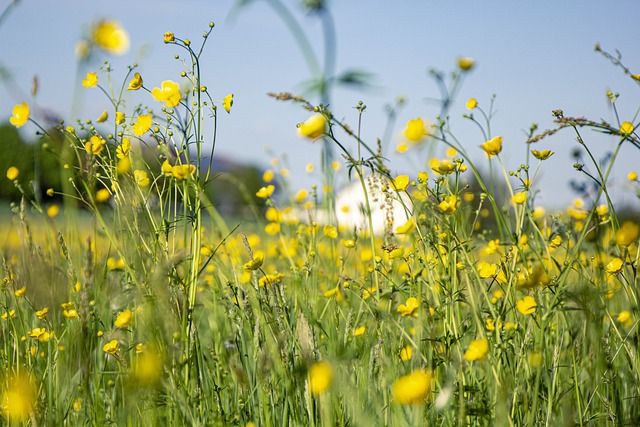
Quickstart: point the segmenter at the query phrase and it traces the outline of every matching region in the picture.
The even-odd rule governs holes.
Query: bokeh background
[[[456,59],[461,56],[473,57],[477,64],[467,77],[450,112],[454,133],[479,162],[485,162],[479,146],[484,140],[476,126],[464,119],[466,98],[475,97],[486,110],[495,94],[492,134],[504,136],[503,158],[512,168],[524,161],[526,132],[533,122],[539,123],[540,130],[553,127],[551,110],[562,109],[567,116],[580,116],[617,123],[605,93],[610,90],[621,94],[617,104],[621,119],[638,123],[638,84],[593,50],[596,42],[609,52],[619,51],[631,72],[640,72],[639,35],[634,1],[438,1],[329,0],[328,4],[336,33],[335,74],[355,69],[369,75],[367,87],[336,86],[331,92],[331,110],[355,125],[358,116],[354,107],[361,99],[367,106],[363,122],[363,137],[373,144],[383,135],[387,117],[384,109],[402,95],[407,101],[398,116],[385,149],[394,173],[413,173],[426,168],[428,150],[411,151],[403,155],[393,154],[407,120],[418,117],[433,122],[440,107],[430,99],[441,96],[428,70],[434,68],[447,73],[456,70]],[[27,100],[33,106],[34,118],[94,119],[110,104],[98,90],[81,89],[80,81],[87,71],[96,71],[106,59],[111,64],[114,81],[121,82],[129,64],[136,63],[148,87],[159,86],[164,79],[180,81],[181,64],[173,58],[179,49],[162,43],[163,32],[170,31],[199,45],[210,21],[216,25],[203,56],[204,83],[220,101],[228,92],[236,94],[232,113],[221,118],[216,153],[221,158],[269,169],[275,157],[288,169],[295,188],[322,183],[318,166],[312,175],[304,171],[307,163],[319,164],[321,146],[298,138],[294,129],[308,114],[298,106],[280,103],[266,96],[271,90],[307,94],[312,102],[319,102],[318,95],[306,92],[311,75],[295,39],[273,7],[273,1],[259,0],[244,3],[217,0],[55,1],[24,0],[15,2],[0,24],[0,118],[7,121],[14,104]],[[546,206],[560,208],[569,204],[574,196],[568,181],[585,178],[573,169],[572,153],[578,148],[573,132],[566,130],[538,144],[537,149],[548,148],[558,153],[546,162],[537,186],[541,191],[540,201]],[[90,62],[79,65],[73,47],[88,31],[91,24],[104,17],[119,20],[130,34],[131,46],[127,54],[117,57],[97,53]],[[637,206],[637,200],[626,179],[628,171],[640,169],[638,149],[625,146],[610,182],[612,195],[621,203]],[[325,54],[322,21],[299,1],[280,0],[304,30],[320,62]],[[614,147],[616,141],[585,130],[585,139],[598,158]],[[148,93],[129,94],[128,109],[140,102],[155,103]],[[25,139],[35,138],[36,127],[30,124],[20,130]],[[29,95],[34,75],[40,82],[36,100]],[[432,154],[443,155],[445,147],[438,145]],[[12,2],[0,1],[0,11]]]

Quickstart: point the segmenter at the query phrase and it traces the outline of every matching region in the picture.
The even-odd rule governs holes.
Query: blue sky
[[[635,18],[635,1],[424,1],[336,0],[330,3],[337,31],[337,71],[358,68],[374,74],[372,90],[335,89],[330,109],[355,125],[357,117],[353,106],[362,99],[368,107],[363,120],[363,137],[372,143],[383,134],[385,121],[384,106],[405,95],[408,102],[399,114],[389,151],[393,151],[406,121],[419,116],[432,121],[438,110],[425,99],[438,96],[437,88],[426,72],[430,67],[452,72],[457,56],[472,56],[478,64],[468,75],[451,112],[453,132],[478,163],[486,163],[478,146],[484,141],[478,129],[462,118],[466,98],[475,97],[484,108],[496,94],[492,132],[504,138],[503,158],[512,168],[523,162],[525,154],[524,131],[535,121],[542,129],[553,127],[551,110],[563,109],[566,114],[616,122],[605,95],[607,89],[621,94],[617,107],[622,120],[636,121],[638,86],[592,49],[597,41],[608,51],[620,50],[625,64],[634,72],[640,72],[640,56],[637,47],[640,31]],[[235,98],[232,114],[221,117],[217,154],[269,167],[271,157],[285,156],[296,188],[320,182],[320,175],[308,176],[304,171],[307,162],[319,163],[320,146],[297,138],[294,127],[308,115],[297,106],[278,103],[264,95],[270,91],[301,92],[310,75],[294,40],[265,0],[257,0],[231,18],[232,1],[185,0],[181,1],[151,0],[96,2],[73,0],[57,2],[22,0],[0,26],[0,64],[12,74],[16,86],[0,85],[0,117],[9,118],[13,104],[27,100],[33,74],[41,80],[37,105],[69,120],[78,76],[100,67],[101,60],[79,73],[73,47],[91,22],[102,17],[118,19],[131,35],[131,50],[122,57],[106,57],[114,69],[114,79],[124,78],[127,65],[136,62],[147,86],[152,87],[167,79],[179,81],[180,65],[172,57],[180,51],[161,42],[165,30],[198,43],[210,20],[217,23],[203,58],[205,84],[217,99],[233,91]],[[538,145],[538,149],[549,148],[558,153],[543,165],[539,183],[542,204],[561,207],[573,198],[566,181],[571,177],[582,178],[572,167],[571,151],[577,146],[574,135],[566,131]],[[624,178],[630,170],[638,169],[638,149],[624,147],[610,184],[616,198],[630,203],[635,198]],[[415,174],[425,167],[427,150],[390,158],[393,172]],[[301,12],[297,1],[281,0],[295,12],[318,53],[322,53],[322,37],[318,20]],[[96,118],[109,104],[98,92],[82,92],[82,118]],[[584,138],[599,156],[616,143],[585,130]],[[154,103],[153,99],[136,94],[128,104],[131,109],[137,102]],[[435,145],[435,153],[442,154],[444,147]],[[0,0],[0,11],[9,1]]]

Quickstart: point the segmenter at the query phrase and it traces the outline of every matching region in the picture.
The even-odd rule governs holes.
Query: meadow
[[[294,193],[281,164],[264,172],[262,186],[249,192],[263,202],[250,206],[250,220],[222,217],[203,189],[219,177],[211,167],[217,141],[217,121],[233,119],[233,94],[220,94],[204,80],[199,60],[215,27],[212,22],[201,39],[166,31],[162,40],[184,67],[181,82],[166,80],[156,87],[144,81],[144,70],[132,65],[125,73],[113,72],[107,63],[82,77],[83,89],[103,92],[111,107],[99,117],[45,127],[32,118],[28,101],[15,105],[9,121],[14,127],[31,126],[44,139],[63,142],[55,148],[45,141],[36,148],[56,154],[62,187],[38,190],[15,165],[2,172],[2,185],[13,186],[22,194],[2,228],[2,292],[0,298],[0,406],[5,422],[17,425],[407,426],[430,425],[587,426],[640,424],[638,220],[619,214],[607,187],[621,146],[640,146],[634,115],[624,112],[615,123],[565,116],[561,110],[553,111],[557,127],[546,131],[532,124],[526,144],[508,146],[523,161],[514,171],[505,166],[502,137],[491,128],[492,104],[481,99],[455,100],[455,89],[475,66],[474,59],[462,57],[443,85],[451,89],[442,101],[443,114],[428,121],[419,117],[402,124],[403,139],[395,149],[429,156],[422,169],[394,176],[378,142],[361,139],[361,122],[346,123],[342,113],[292,93],[272,93],[273,102],[294,103],[310,117],[291,130],[302,144],[323,143],[326,155],[321,159],[322,183]],[[535,182],[553,152],[545,144],[558,132],[569,134],[586,151],[585,164],[566,165],[584,176],[585,190],[558,212],[540,206]],[[453,101],[466,104],[465,118],[477,125],[486,163],[476,164],[449,124],[446,111]],[[114,21],[97,22],[85,47],[116,54],[127,42],[125,31]],[[592,157],[589,142],[592,129],[616,142],[606,163]],[[341,204],[333,185],[340,176],[360,189],[356,207]],[[640,80],[613,55],[596,48],[621,79]],[[125,103],[130,91],[146,92],[149,104],[133,106]],[[640,191],[637,172],[628,171],[629,191]],[[354,106],[361,117],[367,104],[355,101]],[[618,94],[608,93],[609,102],[615,111]]]

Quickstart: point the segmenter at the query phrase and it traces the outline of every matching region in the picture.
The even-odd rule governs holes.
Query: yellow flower
[[[193,175],[196,169],[195,165],[187,164],[183,164],[185,165],[180,165],[172,166],[171,170],[172,176],[178,180],[184,180],[188,179],[192,175]]]
[[[441,159],[434,158],[429,161],[429,167],[435,172],[440,175],[447,175],[453,173],[457,168],[456,163],[454,163],[448,159],[439,160]]]
[[[94,27],[92,33],[94,43],[111,54],[120,55],[126,53],[129,47],[129,35],[117,21],[111,20],[100,20]]]
[[[125,114],[122,112],[116,112],[116,117],[115,121],[117,125],[122,125],[125,121]]]
[[[419,302],[417,298],[413,297],[409,297],[406,301],[406,304],[400,304],[397,310],[403,317],[408,316],[412,315],[416,317],[419,306]]]
[[[280,231],[280,224],[276,222],[271,222],[266,225],[265,226],[265,233],[272,236],[277,235]]]
[[[298,129],[298,134],[303,137],[306,137],[311,139],[315,139],[320,137],[326,133],[327,122],[326,117],[322,114],[318,113],[313,115],[304,122],[299,124]]]
[[[310,367],[308,374],[308,384],[311,394],[315,395],[319,395],[325,392],[331,385],[333,378],[333,369],[329,363],[321,361],[314,364]]]
[[[552,156],[555,152],[548,150],[541,150],[543,151],[535,150],[531,150],[531,152],[534,156],[535,157],[540,160],[545,160]]]
[[[27,333],[28,336],[41,342],[46,342],[50,339],[51,335],[51,334],[46,331],[46,328],[41,328],[37,327]]]
[[[106,265],[107,263],[107,269],[111,271],[116,270],[124,270],[126,266],[124,259],[120,258],[116,259],[110,256],[107,260]]]
[[[142,114],[137,117],[136,123],[133,126],[133,133],[139,136],[143,136],[151,127],[152,123],[152,116],[149,114]]]
[[[12,115],[9,122],[17,128],[21,127],[29,120],[30,110],[28,105],[25,101],[23,103],[15,105],[12,110]]]
[[[35,313],[37,318],[42,320],[43,319],[47,317],[49,310],[49,309],[50,308],[46,307],[41,310],[36,311],[36,313]]]
[[[175,41],[175,37],[173,32],[165,32],[163,36],[163,39],[164,43],[170,43]]]
[[[395,178],[391,183],[392,186],[395,190],[400,191],[404,191],[407,187],[409,183],[409,177],[406,175],[400,175]]]
[[[404,133],[405,137],[410,141],[415,143],[419,142],[423,139],[428,135],[425,124],[424,120],[421,118],[417,118],[408,121],[405,128]]]
[[[457,209],[460,204],[458,197],[454,195],[452,195],[444,198],[438,205],[438,207],[443,214],[449,215],[455,213]]]
[[[616,258],[611,259],[609,263],[607,264],[605,268],[606,272],[610,275],[614,275],[619,273],[622,272],[622,271],[624,267],[624,263],[622,259],[616,257]]]
[[[139,90],[143,85],[143,80],[140,74],[141,73],[136,72],[133,77],[130,81],[127,90],[131,91],[134,90]]]
[[[156,351],[145,351],[138,354],[132,365],[132,370],[131,375],[136,384],[140,386],[150,386],[158,382],[162,375],[164,361],[160,354]]]
[[[482,339],[473,340],[469,345],[467,349],[464,354],[464,358],[469,361],[480,361],[485,360],[488,354],[489,350],[489,344],[487,338],[480,338]]]
[[[182,96],[179,84],[170,80],[166,80],[161,83],[161,88],[155,87],[151,92],[152,96],[158,101],[165,102],[165,106],[169,108],[177,106],[181,102]]]
[[[67,308],[69,309],[63,309],[63,316],[68,320],[72,320],[77,318],[78,317],[78,313],[76,309],[72,308]]]
[[[101,137],[97,135],[93,135],[88,142],[85,143],[85,150],[90,153],[94,155],[99,155],[103,151],[106,141]]]
[[[400,356],[401,360],[406,361],[410,360],[412,357],[412,355],[413,351],[411,346],[409,344],[401,349]]]
[[[25,296],[26,292],[26,286],[23,287],[18,289],[17,288],[14,292],[14,294],[17,298],[21,298]]]
[[[223,106],[226,112],[229,113],[233,104],[233,100],[234,94],[232,93],[224,97],[223,102]]]
[[[90,88],[95,87],[98,83],[98,77],[96,72],[88,72],[85,79],[82,80],[82,86],[86,88]]]
[[[95,197],[97,202],[102,203],[103,203],[109,200],[111,196],[109,190],[103,188],[103,189],[98,190]]]
[[[253,271],[258,269],[262,266],[264,259],[264,255],[260,254],[256,254],[253,259],[243,265],[243,269],[246,271]]]
[[[301,203],[305,201],[309,194],[307,190],[305,189],[300,189],[296,194],[294,198],[297,203]]]
[[[0,401],[1,408],[4,415],[8,420],[9,423],[21,423],[27,421],[36,403],[36,389],[30,378],[23,374],[11,376],[8,381],[8,387],[4,389]]]
[[[367,329],[363,326],[361,326],[354,330],[353,335],[354,337],[358,337],[363,336],[366,330]]]
[[[497,136],[487,141],[479,146],[491,157],[500,153],[502,149],[502,136]]]
[[[402,154],[407,152],[409,150],[409,146],[406,143],[402,142],[396,146],[396,151],[398,154]]]
[[[115,327],[121,329],[122,329],[126,328],[130,326],[133,320],[133,314],[130,310],[126,309],[128,310],[123,311],[118,314],[114,323]]]
[[[123,159],[128,157],[129,156],[130,148],[131,148],[130,139],[126,137],[125,136],[122,140],[121,144],[116,148],[116,157],[120,159]]]
[[[393,401],[399,404],[414,404],[423,403],[429,395],[431,388],[432,377],[430,372],[423,370],[416,370],[407,375],[401,377],[395,381],[392,387],[392,393]]]
[[[17,179],[19,175],[19,170],[17,167],[13,166],[12,166],[7,169],[6,176],[8,179],[12,181]]]
[[[150,180],[146,171],[142,170],[134,170],[134,179],[137,185],[142,188],[148,187],[150,184]]]
[[[628,311],[621,311],[618,315],[616,319],[617,321],[627,327],[630,327],[633,323],[633,321],[631,317],[631,313]]]
[[[59,205],[55,204],[53,204],[47,208],[47,214],[50,218],[54,218],[59,214],[60,210],[60,209]]]
[[[527,199],[527,193],[525,192],[519,192],[515,194],[514,194],[512,198],[512,202],[515,204],[520,205],[525,203]]]
[[[119,348],[119,344],[117,340],[114,339],[103,346],[103,351],[109,354],[113,355],[117,352]]]
[[[629,246],[633,243],[637,241],[640,234],[640,226],[633,222],[629,221],[625,221],[620,228],[616,231],[615,236],[616,243],[620,246]]]
[[[529,295],[516,302],[516,307],[519,312],[524,315],[528,315],[534,313],[537,308],[537,303],[532,296]]]
[[[96,120],[96,122],[100,123],[105,122],[108,118],[108,112],[105,110]]]
[[[472,110],[476,108],[477,106],[477,100],[474,98],[469,98],[466,103],[466,107],[467,109]]]
[[[494,263],[489,263],[485,261],[480,261],[477,265],[478,274],[482,278],[490,278],[494,277],[497,273],[498,269],[498,265]]]
[[[331,225],[325,225],[323,229],[323,234],[330,239],[336,239],[338,236],[338,231],[336,227]]]
[[[638,176],[637,172],[633,171],[632,171],[627,175],[627,179],[630,181],[634,181],[638,180]]]
[[[473,58],[469,57],[459,57],[457,60],[457,64],[459,68],[463,71],[467,71],[471,70],[474,66],[475,65],[475,61]]]
[[[634,132],[634,127],[633,123],[625,121],[626,122],[621,123],[620,128],[620,134],[623,136],[627,136]]]
[[[11,310],[7,312],[7,311],[4,312],[1,317],[4,320],[8,320],[10,317],[11,319],[15,318],[15,313],[16,315],[15,309],[11,309]]]
[[[274,185],[269,185],[265,187],[262,187],[256,192],[256,196],[260,198],[265,199],[269,198],[273,193],[275,189]]]

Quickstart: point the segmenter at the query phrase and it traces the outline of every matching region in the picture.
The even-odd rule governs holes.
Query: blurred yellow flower
[[[139,354],[136,349],[137,356],[132,365],[131,376],[137,386],[151,386],[158,382],[161,379],[164,361],[160,354],[154,350],[144,351]]]
[[[409,297],[406,301],[406,304],[400,304],[397,309],[397,310],[403,317],[408,316],[417,316],[419,306],[419,302],[417,298],[413,297]]]
[[[400,404],[416,404],[423,403],[429,395],[431,388],[432,377],[431,373],[425,370],[416,370],[407,375],[401,377],[395,381],[392,387],[392,397],[394,402]]]
[[[120,159],[123,159],[128,157],[129,156],[130,148],[131,148],[130,139],[126,137],[124,137],[121,142],[121,143],[116,149],[116,157]]]
[[[467,349],[464,354],[464,358],[469,361],[480,361],[485,360],[489,352],[489,344],[487,338],[480,338],[472,341],[469,345]]]
[[[366,330],[367,329],[363,326],[361,326],[354,330],[353,334],[351,334],[355,337],[359,337],[363,336]]]
[[[441,160],[436,158],[434,158],[429,161],[429,167],[435,172],[440,175],[447,175],[453,173],[457,168],[457,164],[452,162],[450,159],[445,159]]]
[[[6,417],[9,423],[21,423],[27,421],[36,403],[37,392],[33,383],[27,375],[23,374],[18,374],[10,376],[0,398],[0,403],[3,415]]]
[[[520,205],[525,203],[527,199],[527,193],[525,192],[519,192],[515,194],[514,194],[512,198],[512,202],[515,204]]]
[[[85,150],[89,153],[95,155],[99,155],[103,151],[106,141],[101,137],[97,135],[93,135],[90,140],[85,143]]]
[[[336,227],[331,225],[325,225],[323,229],[323,234],[330,239],[336,239],[338,236],[338,231]]]
[[[605,268],[606,272],[610,275],[614,275],[619,273],[623,271],[624,266],[624,262],[622,259],[615,257],[615,258],[611,259]]]
[[[497,273],[498,269],[498,265],[494,263],[489,263],[485,261],[480,261],[477,265],[478,274],[482,278],[490,278],[494,277]]]
[[[630,221],[625,221],[621,226],[615,233],[615,239],[616,243],[620,246],[629,246],[633,243],[637,241],[640,235],[640,226],[634,222]]]
[[[315,139],[320,137],[326,133],[327,121],[323,114],[318,113],[313,115],[304,122],[300,123],[298,126],[298,134],[303,137],[306,137],[311,139]]]
[[[180,87],[179,84],[170,80],[166,80],[161,83],[161,88],[155,87],[151,92],[151,94],[157,101],[164,102],[166,107],[170,108],[178,105],[182,99],[182,95],[180,91]]]
[[[111,196],[109,190],[103,188],[103,189],[98,190],[96,193],[96,201],[100,203],[103,203],[109,200]]]
[[[537,302],[532,296],[528,295],[521,299],[516,302],[516,307],[519,312],[524,315],[528,315],[534,313],[537,308]]]
[[[82,80],[82,86],[86,88],[90,88],[95,87],[98,83],[98,77],[96,72],[88,72],[85,79]]]
[[[411,346],[409,344],[401,349],[400,356],[401,360],[406,361],[410,360],[412,357],[412,355],[413,351]]]
[[[546,149],[541,151],[537,150],[531,150],[531,152],[534,156],[536,158],[540,160],[545,160],[552,156],[555,152]]]
[[[119,344],[117,340],[114,339],[103,346],[103,351],[109,354],[113,355],[117,352],[119,348]]]
[[[253,271],[258,269],[262,266],[264,259],[264,255],[262,254],[256,254],[253,259],[249,261],[243,265],[243,269],[246,271]]]
[[[232,93],[227,95],[226,95],[223,100],[223,106],[226,112],[229,113],[233,104],[233,100],[234,94]]]
[[[141,73],[136,72],[133,77],[130,81],[127,90],[131,91],[134,90],[139,90],[143,85],[143,80],[140,74]]]
[[[487,141],[480,146],[490,157],[494,156],[500,153],[502,149],[502,136],[497,136]]]
[[[454,195],[451,195],[444,198],[438,205],[438,207],[443,214],[449,215],[455,213],[457,209],[460,204],[460,201],[458,197]]]
[[[331,385],[333,378],[333,369],[329,363],[322,361],[313,364],[308,371],[308,381],[309,391],[314,395],[319,395],[325,392]]]
[[[152,122],[152,116],[149,114],[142,114],[137,117],[138,118],[133,126],[133,133],[139,136],[143,136],[151,128]]]
[[[19,170],[17,167],[13,166],[12,166],[7,169],[6,176],[8,179],[12,181],[17,179],[19,175]]]
[[[419,142],[423,139],[428,135],[424,120],[421,118],[417,118],[408,121],[405,128],[404,133],[405,137],[410,141],[415,143]]]
[[[621,122],[620,128],[619,130],[621,135],[626,136],[630,135],[634,131],[634,127],[633,123],[626,121],[622,123]]]
[[[94,43],[98,46],[111,54],[120,55],[126,53],[129,48],[130,43],[128,34],[120,24],[120,23],[114,20],[101,20],[93,27],[92,36]]]
[[[634,181],[638,180],[638,173],[634,171],[632,171],[627,175],[627,179],[630,181]]]
[[[274,193],[275,189],[274,185],[267,185],[269,186],[264,186],[259,189],[256,193],[257,198],[267,199],[268,198]]]
[[[101,114],[96,120],[96,122],[101,123],[105,122],[108,118],[108,114],[107,110],[104,110]]]
[[[150,184],[150,179],[148,176],[147,172],[143,170],[134,170],[134,179],[137,185],[142,188],[148,187]]]
[[[47,307],[46,307],[41,310],[36,311],[35,313],[37,318],[42,320],[46,318],[49,312],[49,308]]]
[[[47,209],[47,216],[51,218],[54,218],[59,214],[60,210],[60,209],[59,205],[55,204],[51,204]]]
[[[23,103],[15,105],[12,110],[12,115],[9,120],[11,124],[18,128],[22,127],[28,120],[30,115],[30,110],[28,105],[25,101]]]
[[[616,319],[617,321],[627,327],[630,327],[633,323],[630,312],[625,310],[626,311],[621,311],[618,315]]]
[[[472,110],[476,108],[478,103],[477,104],[477,100],[474,98],[469,98],[466,103],[466,108],[470,110]]]
[[[467,71],[471,70],[474,66],[475,65],[475,61],[473,58],[469,57],[458,57],[457,62],[458,67],[463,71]]]
[[[409,149],[409,147],[406,143],[402,142],[396,146],[396,152],[400,154],[406,153]]]
[[[125,114],[122,112],[116,112],[116,116],[115,121],[117,125],[122,125],[125,121]]]
[[[186,164],[178,165],[172,166],[171,170],[172,176],[178,180],[185,180],[195,173],[196,169],[196,165]]]
[[[130,309],[129,311],[128,309],[123,311],[118,314],[115,320],[114,325],[116,328],[122,329],[126,328],[130,326],[133,320],[133,314]]]

